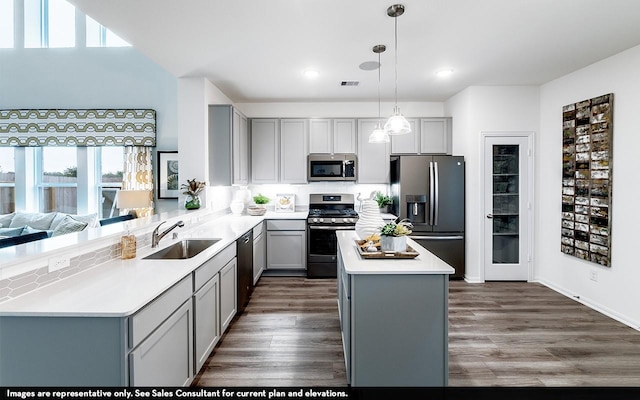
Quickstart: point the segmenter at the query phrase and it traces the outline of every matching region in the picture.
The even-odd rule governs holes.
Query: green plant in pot
[[[413,226],[408,220],[403,220],[397,223],[391,222],[384,225],[380,228],[380,241],[381,251],[400,252],[406,251],[407,247],[407,240],[406,242],[407,235],[411,234]]]
[[[379,208],[381,209],[385,208],[384,209],[388,208],[388,206],[393,204],[393,202],[391,197],[386,195],[379,191],[377,191],[374,197],[374,199],[377,203]]]
[[[248,206],[247,212],[251,215],[264,215],[266,212],[266,204],[270,202],[270,198],[267,197],[261,194],[257,194],[259,195],[253,196],[253,200],[256,206]]]
[[[185,201],[184,205],[186,209],[190,210],[195,209],[199,209],[201,205],[199,194],[203,191],[207,183],[203,182],[199,182],[194,179],[191,180],[187,180],[187,184],[183,184],[179,187],[183,190],[183,194],[186,195]]]

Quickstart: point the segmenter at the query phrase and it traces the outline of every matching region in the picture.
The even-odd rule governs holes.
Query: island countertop
[[[364,259],[360,255],[355,241],[360,239],[355,231],[337,231],[338,245],[344,261],[345,272],[349,274],[453,274],[455,271],[451,266],[427,250],[411,239],[407,237],[407,244],[417,251],[419,255],[412,259]]]

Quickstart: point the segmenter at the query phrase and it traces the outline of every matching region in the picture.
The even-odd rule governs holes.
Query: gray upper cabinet
[[[428,119],[421,119],[420,153],[425,154],[452,154],[451,138],[452,134],[451,118],[432,118]]]
[[[311,119],[309,122],[310,126],[309,137],[309,153],[332,153],[332,142],[333,128],[331,119]]]
[[[333,153],[356,153],[357,146],[356,125],[355,119],[335,119],[333,122]]]
[[[252,183],[261,184],[265,184],[278,183],[279,173],[280,146],[279,145],[279,119],[251,119],[251,179]]]
[[[233,184],[246,185],[249,183],[249,148],[248,125],[247,118],[235,109],[233,110],[233,131],[232,135],[233,139]]]
[[[408,119],[407,119],[411,127],[411,132],[407,134],[391,136],[391,154],[418,154],[420,146],[420,124],[418,119]]]
[[[251,119],[251,182],[255,184],[290,183],[307,183],[306,168],[308,149],[309,124],[307,119]]]
[[[371,143],[368,142],[369,135],[375,129],[378,119],[359,119],[358,122],[358,183],[389,183],[389,174],[390,148],[389,144]]]
[[[310,125],[309,136],[309,153],[322,153],[326,154],[341,153],[356,153],[357,146],[356,123],[356,119],[312,119],[308,121]]]
[[[280,122],[280,183],[287,183],[291,184],[300,183],[307,183],[307,179],[306,166],[308,150],[307,140],[309,133],[309,121],[305,119],[282,119]]]
[[[391,154],[451,154],[451,137],[452,133],[451,128],[451,118],[427,118],[415,119],[407,119],[411,125],[412,131],[410,134],[391,136]]]
[[[209,166],[209,179],[212,185],[248,184],[249,156],[247,122],[247,118],[231,105],[210,105],[208,114],[209,124],[209,131],[208,136],[210,153]]]

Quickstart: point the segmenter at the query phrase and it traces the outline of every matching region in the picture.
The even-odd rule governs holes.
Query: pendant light
[[[378,54],[378,121],[376,127],[370,135],[368,141],[370,143],[390,143],[390,137],[382,127],[381,119],[380,96],[380,83],[381,71],[380,54],[386,50],[386,46],[381,44],[373,47],[373,52]]]
[[[398,105],[397,94],[397,51],[397,18],[403,14],[406,8],[401,4],[396,4],[391,6],[387,10],[387,15],[394,18],[395,30],[394,36],[395,40],[395,105],[393,114],[387,121],[384,126],[384,130],[390,135],[399,135],[409,133],[412,131],[409,123],[400,112]]]

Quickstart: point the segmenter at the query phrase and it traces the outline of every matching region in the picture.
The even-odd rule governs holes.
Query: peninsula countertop
[[[263,216],[240,216],[228,215],[205,221],[183,231],[178,228],[179,239],[171,239],[169,235],[161,241],[157,248],[144,247],[138,249],[136,257],[128,260],[114,259],[105,263],[7,301],[0,303],[0,316],[86,316],[123,317],[133,314],[231,244],[238,238],[261,222],[268,219],[306,219],[307,212],[285,213],[268,212]],[[184,260],[147,260],[143,258],[176,242],[187,238],[215,238],[221,240],[192,258]]]
[[[411,239],[407,237],[407,243],[420,254],[412,259],[363,259],[360,255],[355,241],[360,239],[355,231],[337,231],[338,244],[344,263],[345,272],[349,274],[452,274],[456,271],[448,264]]]

